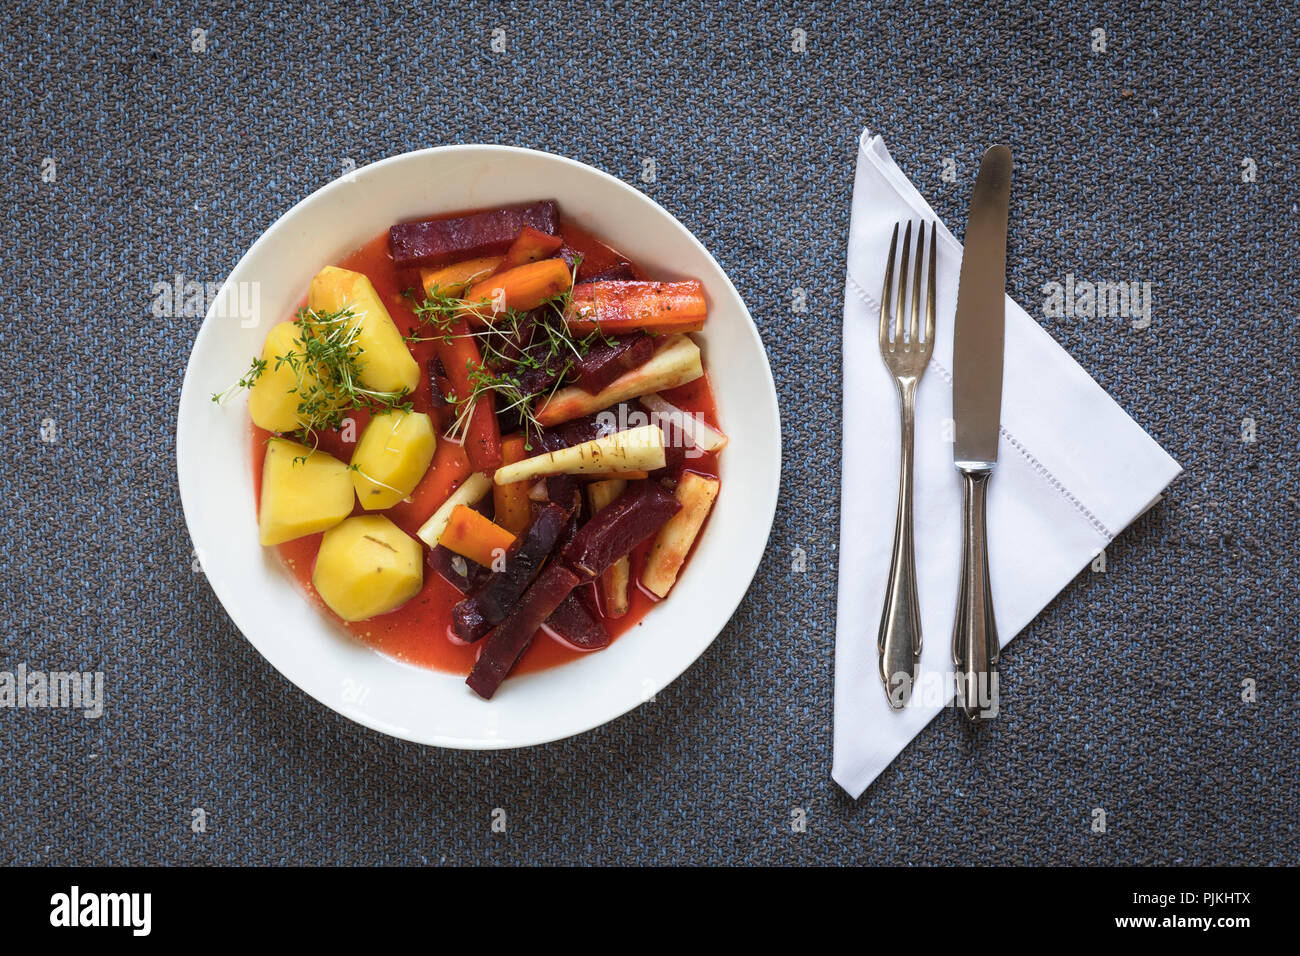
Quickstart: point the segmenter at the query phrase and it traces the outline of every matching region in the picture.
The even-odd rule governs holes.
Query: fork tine
[[[911,241],[912,224],[909,219],[904,235],[902,247],[898,286],[898,300],[895,306],[895,347],[901,349],[905,343],[904,328],[904,320],[906,304],[906,292]]]
[[[919,329],[922,275],[924,266],[925,234],[924,221],[919,222],[916,252],[916,262],[914,274],[910,318],[910,325],[909,334],[911,342],[919,344]]]
[[[931,222],[931,237],[927,289],[927,307],[925,337],[926,343],[933,343],[935,332],[936,290],[936,271],[937,223]]]
[[[894,261],[898,237],[898,223],[896,223],[892,235],[881,297],[881,303],[879,329],[879,337],[882,350],[887,349],[889,341],[889,329],[891,298],[891,290],[893,277]]]

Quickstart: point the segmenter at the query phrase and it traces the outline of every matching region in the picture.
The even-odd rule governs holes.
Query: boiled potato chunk
[[[294,322],[283,322],[272,328],[265,341],[261,358],[267,365],[250,387],[249,398],[250,415],[255,424],[268,431],[285,432],[296,430],[302,423],[297,413],[302,393],[311,391],[316,383],[316,376],[300,362],[298,370],[288,362],[277,363],[277,358],[293,353],[300,357],[304,354],[298,328]]]
[[[323,313],[351,309],[359,323],[356,344],[362,349],[359,359],[361,383],[370,388],[386,392],[408,392],[414,390],[419,380],[419,367],[369,278],[361,273],[332,266],[320,270],[311,282],[308,295],[308,308]]]
[[[260,543],[266,547],[332,528],[353,511],[353,489],[348,465],[325,453],[286,439],[275,438],[268,442],[263,468],[259,520]]]
[[[323,534],[313,576],[313,583],[322,600],[340,617],[349,622],[363,620],[392,611],[408,601],[420,591],[423,579],[421,546],[386,517],[379,515],[363,515],[349,518]]]
[[[358,499],[365,510],[381,510],[391,507],[409,496],[424,476],[434,456],[436,437],[431,419],[423,413],[394,410],[374,415],[364,430],[351,459],[352,477]]]

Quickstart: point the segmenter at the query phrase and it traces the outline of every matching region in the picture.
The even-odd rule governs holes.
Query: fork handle
[[[998,708],[998,671],[999,642],[995,623],[988,562],[986,510],[987,487],[992,467],[960,468],[963,480],[963,536],[961,573],[952,649],[957,683],[957,703],[972,721],[996,716]]]
[[[916,381],[899,383],[901,423],[901,442],[899,488],[893,553],[878,636],[878,647],[880,675],[890,706],[897,710],[906,706],[915,682],[922,645],[922,635],[916,576],[912,512],[913,462]]]

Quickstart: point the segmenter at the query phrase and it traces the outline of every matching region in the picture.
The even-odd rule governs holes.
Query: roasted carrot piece
[[[431,296],[437,291],[444,295],[459,296],[470,285],[490,275],[498,269],[504,260],[503,256],[489,256],[465,260],[438,268],[423,268],[419,270],[422,285],[426,294]]]
[[[438,544],[485,567],[491,567],[495,559],[505,555],[510,546],[514,543],[516,536],[509,531],[497,525],[472,508],[462,504],[454,508],[450,520],[438,540]]]
[[[550,235],[532,227],[524,226],[495,271],[503,273],[519,266],[556,256],[563,245],[563,240],[560,236]]]
[[[464,297],[469,304],[465,310],[467,316],[477,321],[489,321],[495,313],[508,309],[524,312],[536,308],[546,301],[570,289],[572,282],[572,274],[563,259],[553,258],[525,264],[494,275],[475,283],[466,290]]]
[[[494,522],[517,536],[528,524],[530,519],[530,504],[528,494],[532,481],[526,480],[504,485],[494,485]],[[521,435],[515,435],[502,439],[503,466],[524,460],[528,455],[525,449],[525,438]]]
[[[418,490],[425,490],[423,486],[427,484],[427,503],[431,503],[436,509],[474,469],[467,458],[464,448],[453,442],[438,441],[436,446],[434,460],[426,478]]]
[[[464,319],[451,322],[448,334],[439,340],[436,346],[437,353],[458,402],[468,401],[475,392],[470,378],[472,371],[482,369],[481,354],[474,339],[469,333],[468,325]],[[501,439],[496,414],[494,392],[487,391],[475,399],[465,434],[464,450],[474,471],[496,470],[502,464]]]
[[[697,279],[675,282],[621,281],[604,281],[581,284],[574,287],[566,322],[575,334],[587,334],[599,328],[604,333],[614,335],[639,330],[662,334],[698,331],[703,328],[707,315],[707,305],[701,284]]]

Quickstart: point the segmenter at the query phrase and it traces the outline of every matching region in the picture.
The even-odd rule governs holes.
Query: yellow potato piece
[[[388,508],[408,497],[424,476],[433,458],[436,446],[436,436],[431,419],[427,414],[395,410],[374,415],[362,434],[351,460],[353,482],[358,499],[365,510],[380,510]]]
[[[353,509],[353,489],[348,466],[332,456],[290,440],[276,438],[269,440],[263,466],[259,519],[259,537],[262,545],[269,546],[329,529],[347,517]]]
[[[414,390],[419,380],[419,367],[369,278],[361,273],[328,265],[314,277],[309,288],[308,307],[318,313],[336,312],[348,307],[355,314],[358,325],[357,345],[362,350],[358,360],[361,381],[366,387],[385,392],[408,392]]]
[[[249,394],[249,411],[254,423],[260,427],[273,432],[286,432],[296,430],[302,423],[297,411],[302,393],[311,391],[317,383],[315,373],[300,362],[297,370],[288,362],[277,363],[277,358],[293,354],[299,357],[304,355],[298,327],[292,322],[283,322],[272,328],[265,341],[261,358],[268,364],[252,385]]]
[[[316,560],[313,583],[322,600],[340,617],[349,622],[363,620],[392,611],[408,601],[421,590],[423,578],[422,551],[420,544],[383,515],[362,515],[347,519],[324,534]]]

